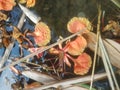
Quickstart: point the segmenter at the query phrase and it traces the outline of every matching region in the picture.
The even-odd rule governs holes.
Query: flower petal
[[[86,74],[89,70],[91,66],[92,61],[91,58],[87,53],[85,53],[81,54],[76,60],[75,58],[74,67],[74,73],[78,75],[82,75]]]
[[[72,55],[80,55],[84,50],[87,46],[87,42],[84,38],[83,36],[78,36],[75,40],[68,43],[69,44],[69,48],[67,49],[68,51],[67,52]]]

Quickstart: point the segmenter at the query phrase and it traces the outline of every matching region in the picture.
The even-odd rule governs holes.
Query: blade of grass
[[[108,80],[112,90],[115,90],[114,84],[112,79],[111,73],[109,67],[108,67],[108,63],[107,63],[106,57],[103,49],[104,49],[102,45],[101,39],[99,40],[99,43],[100,45],[99,46],[100,46],[100,49],[102,54],[102,59],[103,59],[104,66],[108,77]],[[101,37],[100,37],[101,38]]]
[[[103,51],[106,58],[106,60],[110,69],[111,74],[113,78],[114,84],[115,82],[116,88],[118,90],[120,90],[119,86],[116,79],[112,66],[110,62],[110,60],[108,56],[107,52],[103,43],[102,39],[100,37],[101,46]]]
[[[95,70],[96,63],[97,57],[98,48],[99,42],[100,29],[100,25],[101,11],[101,5],[98,5],[98,17],[97,30],[97,41],[95,47],[95,51],[93,61],[93,65],[91,77],[90,90],[92,90],[93,83]]]
[[[119,9],[120,7],[120,1],[118,0],[111,0]]]

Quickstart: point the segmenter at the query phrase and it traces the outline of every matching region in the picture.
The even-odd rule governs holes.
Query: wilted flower
[[[90,31],[92,27],[91,28],[91,24],[88,19],[87,19],[83,17],[74,17],[68,22],[67,27],[69,32],[74,33],[75,33],[79,31],[85,29],[85,30],[89,30]]]
[[[15,5],[16,5],[15,0],[0,0],[0,10],[3,10],[8,11],[12,10]]]
[[[72,55],[80,55],[84,50],[87,46],[87,42],[85,38],[82,36],[78,36],[75,40],[70,42],[67,44],[68,48],[67,52]]]
[[[84,53],[79,56],[78,57],[78,58],[74,60],[74,73],[78,75],[82,75],[86,74],[89,70],[91,66],[92,62],[91,57],[86,53]]]

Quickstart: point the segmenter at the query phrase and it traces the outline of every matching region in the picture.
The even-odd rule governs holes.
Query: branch
[[[74,78],[66,80],[58,81],[60,82],[51,83],[47,85],[44,85],[40,87],[32,89],[33,90],[41,90],[46,89],[51,87],[55,87],[56,88],[60,86],[64,86],[63,87],[67,85],[78,83],[87,83],[91,81],[91,76],[89,75],[90,76],[80,77]],[[102,74],[98,74],[94,75],[94,80],[99,80],[104,78],[107,77],[106,73],[100,73]]]

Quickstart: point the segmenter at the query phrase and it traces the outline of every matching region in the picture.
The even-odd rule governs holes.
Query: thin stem
[[[98,46],[99,41],[100,29],[100,25],[101,11],[101,5],[99,5],[98,8],[98,18],[97,31],[97,41],[95,46],[95,50],[93,62],[92,74],[91,77],[90,90],[92,90],[93,83],[95,70],[96,62],[97,58]]]
[[[119,8],[120,8],[120,4],[119,0],[110,0]]]
[[[75,62],[75,59],[68,54],[66,54],[67,57],[74,62]]]

